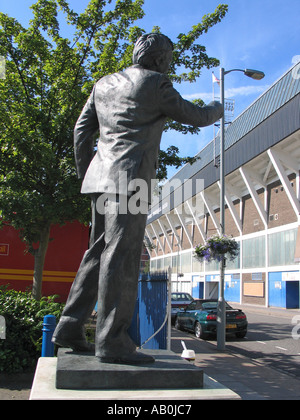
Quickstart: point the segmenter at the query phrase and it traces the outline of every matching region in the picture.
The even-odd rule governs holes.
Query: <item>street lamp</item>
[[[223,70],[224,76],[231,72],[235,71],[239,71],[244,73],[247,76],[255,80],[260,80],[264,78],[265,76],[265,75],[262,71],[250,69],[244,69],[246,70],[238,69],[234,69],[227,71],[226,71],[223,69],[221,69],[221,71]]]
[[[224,296],[224,284],[225,262],[225,257],[223,256],[220,262],[220,278],[219,293],[217,317],[217,346],[218,350],[223,351],[225,350],[226,333],[226,312]],[[225,118],[223,114],[220,127],[220,233],[222,236],[225,232],[225,168],[224,164],[225,144]],[[247,76],[255,80],[262,80],[266,75],[261,71],[249,69],[242,70],[240,69],[234,69],[226,71],[223,67],[220,70],[220,89],[221,103],[224,107],[225,102],[224,93],[225,92],[224,83],[225,75],[234,71],[238,71],[243,72]]]

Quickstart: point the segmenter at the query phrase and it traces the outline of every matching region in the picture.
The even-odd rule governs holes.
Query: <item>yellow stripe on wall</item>
[[[0,277],[0,279],[9,280],[32,280],[32,274],[31,276],[19,275],[20,276],[11,275],[1,274]]]
[[[57,276],[74,277],[76,276],[76,272],[59,271],[43,271],[43,275],[47,275],[54,276],[59,275]]]
[[[33,274],[33,270],[28,270],[12,269],[0,269],[0,273],[18,274]]]
[[[0,269],[0,279],[7,280],[15,280],[32,281],[34,270],[10,269]],[[48,282],[65,282],[69,283],[73,282],[77,272],[57,271],[43,271],[43,281]]]
[[[74,281],[75,276],[71,278],[63,277],[43,277],[43,281],[48,282],[66,282],[70,283]]]
[[[0,273],[19,274],[32,274],[33,276],[33,270],[14,269],[6,269],[0,268]],[[43,271],[43,274],[46,275],[50,275],[71,276],[75,276],[76,274],[76,272],[61,271]]]

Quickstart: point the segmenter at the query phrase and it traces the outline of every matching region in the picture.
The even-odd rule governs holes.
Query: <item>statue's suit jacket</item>
[[[120,172],[126,173],[127,182],[132,184],[136,178],[144,179],[150,187],[150,180],[156,178],[157,160],[162,132],[166,121],[168,117],[181,123],[196,126],[206,126],[212,124],[222,116],[222,108],[219,103],[204,107],[199,107],[183,99],[175,89],[166,75],[153,71],[147,70],[138,65],[133,65],[122,72],[109,75],[99,80],[96,84],[76,124],[74,132],[75,159],[79,178],[84,178],[81,193],[100,193],[104,192],[126,194],[123,184],[119,185]],[[100,134],[96,155],[94,151],[94,134],[99,128]]]

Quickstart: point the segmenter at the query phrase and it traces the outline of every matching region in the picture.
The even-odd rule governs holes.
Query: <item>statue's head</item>
[[[149,33],[141,36],[137,41],[134,48],[133,55],[133,64],[138,64],[147,69],[157,71],[165,74],[168,70],[172,60],[173,43],[167,36],[157,33]]]

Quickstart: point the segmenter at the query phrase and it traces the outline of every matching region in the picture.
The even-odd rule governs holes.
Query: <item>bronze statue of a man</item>
[[[152,362],[154,358],[136,351],[136,346],[129,336],[127,331],[131,323],[136,301],[139,267],[147,216],[146,211],[135,212],[120,210],[133,194],[136,180],[141,180],[150,188],[151,180],[156,177],[157,161],[162,132],[167,118],[186,124],[199,127],[211,125],[223,116],[223,106],[216,101],[205,107],[199,107],[183,99],[174,88],[166,75],[172,59],[173,43],[163,34],[150,33],[139,38],[133,51],[133,65],[122,72],[108,75],[97,82],[76,124],[74,132],[74,144],[76,165],[79,178],[83,179],[81,193],[91,195],[92,207],[92,227],[89,248],[85,253],[73,284],[62,316],[53,336],[53,342],[64,347],[69,347],[77,351],[93,351],[92,345],[86,342],[84,327],[97,301],[98,305],[95,345],[95,354],[102,362],[135,364]],[[100,135],[96,153],[94,153],[94,136],[99,129]]]

